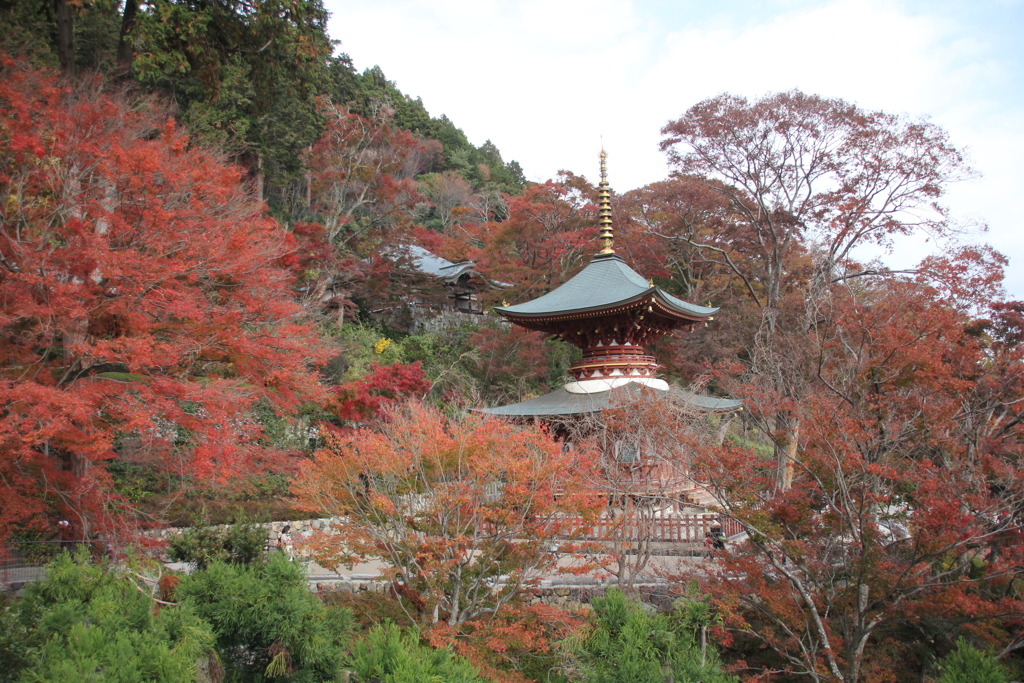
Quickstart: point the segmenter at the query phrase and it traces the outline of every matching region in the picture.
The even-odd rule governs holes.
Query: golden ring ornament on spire
[[[607,177],[606,159],[607,155],[602,147],[600,155],[600,167],[601,179],[598,187],[599,223],[600,230],[599,235],[599,243],[601,247],[599,254],[614,254],[614,240],[612,227],[611,194]]]

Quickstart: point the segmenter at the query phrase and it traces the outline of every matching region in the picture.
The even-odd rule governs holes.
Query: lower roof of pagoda
[[[572,393],[564,387],[543,396],[513,404],[481,409],[476,412],[503,417],[554,417],[591,414],[622,406],[637,398],[638,392],[653,391],[658,395],[670,394],[696,412],[709,413],[730,413],[744,409],[740,400],[712,397],[696,394],[671,386],[666,390],[649,387],[637,382],[631,382],[624,385],[593,393]]]
[[[513,322],[539,330],[548,322],[562,322],[592,318],[643,306],[659,317],[675,323],[696,323],[710,318],[718,309],[694,305],[672,296],[646,280],[614,254],[596,255],[582,271],[554,290],[536,299],[521,304],[494,308],[498,313]]]

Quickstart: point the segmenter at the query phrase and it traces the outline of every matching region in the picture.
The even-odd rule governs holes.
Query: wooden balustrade
[[[652,540],[658,542],[677,542],[702,543],[706,535],[715,527],[719,527],[727,539],[742,533],[743,527],[736,520],[712,514],[677,517],[667,517],[642,519],[634,517],[616,519],[605,517],[594,520],[586,520],[582,518],[572,518],[559,521],[565,530],[565,535],[587,540],[598,541],[612,539]]]

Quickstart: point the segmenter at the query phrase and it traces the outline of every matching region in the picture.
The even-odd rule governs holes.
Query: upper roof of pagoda
[[[544,323],[596,317],[605,313],[618,313],[618,309],[637,309],[632,304],[646,304],[650,311],[670,325],[699,322],[708,319],[719,309],[699,306],[683,301],[665,292],[641,276],[614,253],[614,238],[612,226],[611,191],[607,178],[606,153],[601,149],[601,178],[598,189],[600,251],[582,271],[554,290],[536,299],[518,305],[495,307],[497,312],[511,321],[536,329],[544,329]],[[645,316],[638,311],[639,319]]]
[[[649,299],[661,316],[676,319],[682,322],[696,322],[708,319],[720,309],[695,305],[674,297],[646,280],[615,254],[599,254],[579,273],[556,289],[536,299],[518,305],[495,307],[498,313],[511,320],[520,321],[549,319],[584,318]]]

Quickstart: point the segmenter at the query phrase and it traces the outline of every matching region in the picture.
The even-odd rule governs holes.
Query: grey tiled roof
[[[411,258],[415,267],[422,273],[429,274],[447,281],[457,280],[463,273],[473,271],[475,265],[471,260],[458,263],[453,263],[417,245],[404,245],[394,249],[395,253],[405,249]]]
[[[564,387],[542,396],[518,403],[490,408],[479,409],[479,412],[491,415],[513,417],[536,417],[577,415],[597,412],[620,405],[635,397],[637,392],[654,391],[662,395],[664,391],[648,388],[636,383],[631,383],[614,389],[594,394],[575,394],[567,391]],[[723,413],[741,410],[744,404],[738,400],[711,397],[692,393],[673,387],[669,390],[673,395],[697,411],[711,413]]]
[[[561,313],[597,310],[631,302],[653,293],[666,307],[688,317],[702,319],[712,316],[718,309],[699,306],[685,302],[652,285],[617,256],[613,255],[604,256],[598,255],[581,272],[554,290],[536,299],[520,304],[494,309],[501,314],[516,317],[545,316]]]

